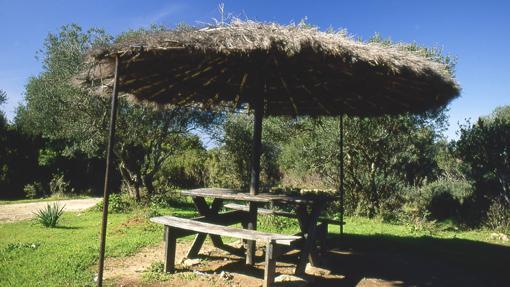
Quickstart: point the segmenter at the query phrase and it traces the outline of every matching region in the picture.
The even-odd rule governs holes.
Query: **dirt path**
[[[46,201],[26,203],[12,204],[0,205],[0,223],[12,222],[22,220],[29,219],[33,217],[33,213],[40,209],[45,207],[49,203],[59,202],[61,205],[65,205],[64,210],[74,212],[83,210],[91,207],[95,205],[101,198],[88,198],[86,199],[60,200],[56,201]]]

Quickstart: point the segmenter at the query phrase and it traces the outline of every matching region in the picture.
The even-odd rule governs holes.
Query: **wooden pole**
[[[104,186],[103,207],[103,214],[102,219],[100,243],[99,260],[97,284],[98,287],[102,287],[104,265],[105,249],[107,225],[109,199],[110,175],[113,152],[113,148],[115,141],[116,112],[117,111],[118,85],[119,63],[119,56],[115,55],[115,67],[114,82],[112,94],[111,107],[110,123],[108,141]]]
[[[263,98],[261,97],[254,100],[254,124],[252,148],[251,174],[250,187],[250,195],[257,195],[259,190],[260,178],[260,168],[261,146],[262,127],[263,115]],[[252,230],[256,230],[257,226],[257,206],[255,202],[249,202],[249,217],[247,227]],[[247,241],[246,260],[246,264],[250,265],[254,265],[255,247],[255,241],[250,240]]]
[[[340,192],[340,234],[343,235],[344,215],[344,134],[343,119],[343,115],[340,115],[339,127],[340,131],[340,184],[339,188]]]

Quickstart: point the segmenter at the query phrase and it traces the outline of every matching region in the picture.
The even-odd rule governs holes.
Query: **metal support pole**
[[[107,222],[109,201],[109,192],[110,182],[109,178],[111,169],[113,151],[113,147],[115,142],[115,133],[116,119],[117,103],[118,93],[117,88],[118,84],[119,64],[119,56],[115,55],[115,69],[113,91],[112,90],[111,109],[108,143],[106,161],[106,165],[104,186],[103,209],[102,223],[101,228],[100,247],[99,260],[97,284],[98,287],[102,287],[104,264]]]
[[[343,119],[343,115],[340,115],[339,127],[340,131],[340,184],[339,188],[340,192],[340,234],[343,235],[344,215],[344,134]]]
[[[254,100],[254,110],[255,114],[254,119],[254,126],[252,148],[251,174],[250,187],[250,195],[257,195],[259,190],[260,172],[261,143],[263,112],[264,107],[263,104],[263,98],[260,97]],[[249,202],[249,212],[248,229],[255,230],[257,229],[257,206],[255,202]],[[255,241],[250,240],[247,241],[246,260],[246,264],[250,265],[254,265],[255,247]]]

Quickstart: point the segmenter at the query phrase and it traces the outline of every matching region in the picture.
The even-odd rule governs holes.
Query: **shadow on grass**
[[[429,237],[402,237],[385,235],[369,236],[348,234],[342,237],[338,236],[331,237],[329,242],[332,249],[324,256],[323,267],[335,274],[346,276],[342,279],[328,279],[319,277],[315,278],[316,286],[389,286],[508,286],[510,278],[510,270],[508,266],[510,262],[510,247],[462,239],[441,239]],[[370,278],[383,280],[368,280],[363,278]]]
[[[329,245],[331,249],[320,257],[321,267],[330,271],[332,275],[312,275],[308,276],[312,283],[307,286],[364,286],[464,286],[510,286],[510,247],[462,239],[441,239],[429,237],[403,237],[383,235],[369,236],[348,234],[343,236],[332,236],[329,240]],[[259,278],[263,278],[263,269],[245,266],[244,260],[238,259],[222,266],[214,272],[225,271],[239,273]],[[280,257],[277,262],[297,262],[297,254]],[[259,257],[256,261],[262,261],[263,257]]]

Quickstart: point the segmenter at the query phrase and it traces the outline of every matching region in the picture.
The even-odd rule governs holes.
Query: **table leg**
[[[249,203],[249,208],[247,225],[247,229],[252,230],[256,230],[257,228],[257,205],[254,201]],[[253,240],[247,240],[246,245],[246,264],[249,265],[254,265],[255,260],[255,256],[256,242]]]
[[[196,258],[204,242],[207,235],[208,234],[202,233],[198,233],[195,237],[195,238],[192,245],[189,250],[186,256],[186,258]]]
[[[193,197],[193,201],[200,215],[209,218],[213,219],[218,213],[222,205],[222,200],[215,198],[212,203],[210,207],[206,204],[205,198],[201,197]],[[194,241],[187,254],[187,258],[192,258],[197,256],[205,240],[207,234],[200,233],[196,235],[196,236]],[[217,235],[209,235],[211,239],[214,246],[219,248],[223,247],[223,243],[221,237]]]
[[[310,213],[306,212],[306,209],[298,208],[297,212],[299,221],[302,228],[304,238],[304,242],[303,247],[300,253],[299,260],[295,272],[296,276],[304,273],[307,263],[310,262],[314,266],[316,265],[318,260],[316,243],[317,235],[317,223],[320,215],[324,206],[321,202],[313,205]]]

